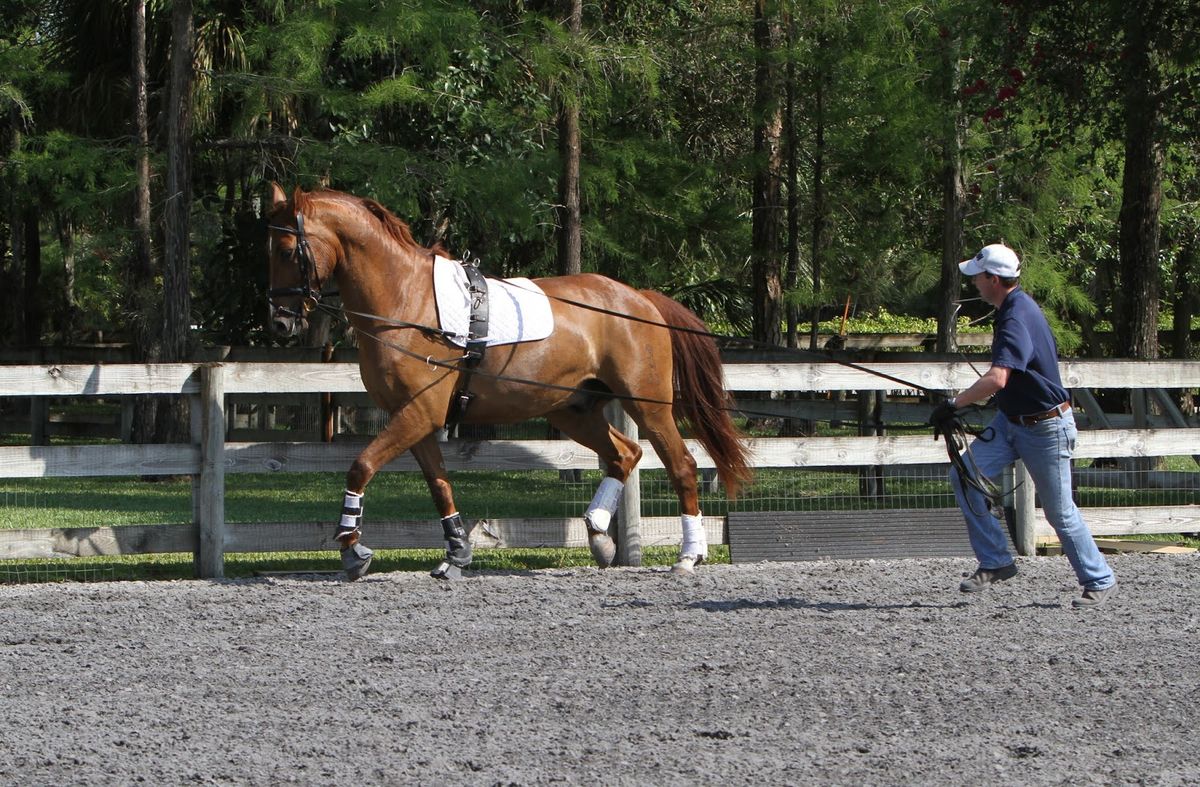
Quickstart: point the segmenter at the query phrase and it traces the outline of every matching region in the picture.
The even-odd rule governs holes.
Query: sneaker
[[[1117,586],[1115,583],[1107,588],[1099,589],[1085,589],[1080,598],[1073,599],[1072,604],[1073,608],[1088,608],[1098,606],[1105,603],[1110,598],[1116,595],[1117,591]]]
[[[960,591],[967,593],[979,592],[998,582],[1010,579],[1018,573],[1017,567],[1014,563],[1007,566],[994,569],[979,568],[976,572],[960,584]]]

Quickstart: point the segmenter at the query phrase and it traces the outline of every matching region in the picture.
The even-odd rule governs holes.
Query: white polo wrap
[[[344,497],[343,510],[339,526],[339,530],[344,531],[351,530],[357,530],[361,521],[362,511],[362,503],[363,495],[354,493],[347,490]]]
[[[614,478],[606,476],[601,482],[585,514],[585,519],[593,530],[607,531],[621,499],[624,483]]]
[[[693,515],[681,514],[683,539],[680,553],[681,557],[692,556],[707,557],[707,546],[706,535],[702,519],[702,514]]]

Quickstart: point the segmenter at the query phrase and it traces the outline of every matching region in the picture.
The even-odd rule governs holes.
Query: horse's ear
[[[272,180],[271,187],[271,210],[273,211],[279,208],[287,202],[287,198],[285,193],[281,187]]]

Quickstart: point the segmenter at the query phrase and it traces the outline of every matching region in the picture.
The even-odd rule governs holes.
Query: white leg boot
[[[363,496],[346,490],[345,494],[342,513],[337,532],[335,535],[341,547],[340,551],[344,570],[348,579],[353,582],[365,575],[373,557],[373,552],[360,543],[362,513],[363,509],[362,502]]]
[[[616,554],[616,546],[608,532],[609,526],[621,500],[624,484],[613,477],[605,477],[600,484],[584,516],[588,534],[588,543],[593,557],[602,569],[613,565]]]
[[[701,514],[693,515],[682,514],[681,518],[682,522],[683,538],[679,560],[671,569],[672,573],[683,575],[689,575],[694,573],[694,566],[701,564],[707,557],[707,542]]]

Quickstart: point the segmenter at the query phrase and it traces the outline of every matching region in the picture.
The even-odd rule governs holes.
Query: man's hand
[[[956,418],[958,414],[957,410],[952,400],[948,399],[938,404],[932,411],[928,420],[928,424],[940,431],[944,424]]]

